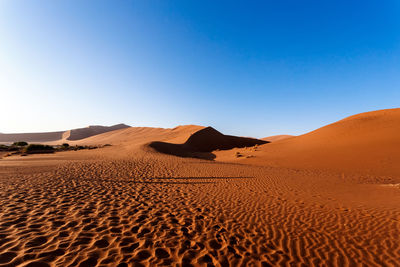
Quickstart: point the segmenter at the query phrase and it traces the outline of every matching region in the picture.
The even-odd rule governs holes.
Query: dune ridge
[[[286,138],[295,137],[292,135],[273,135],[275,136],[271,136],[262,138],[260,139],[263,140],[271,142],[275,142],[281,140],[288,139]]]
[[[0,142],[5,143],[11,143],[19,141],[34,142],[45,142],[50,141],[61,140],[63,137],[64,131],[60,131],[56,132],[34,133],[14,133],[10,134],[4,133],[0,134]]]
[[[73,141],[83,139],[92,136],[116,130],[123,129],[131,127],[130,126],[123,124],[116,124],[118,125],[108,126],[101,126],[97,125],[93,126],[89,126],[85,128],[82,128],[70,130],[65,133],[66,134],[64,138],[67,140]]]
[[[215,150],[225,150],[235,148],[250,147],[268,143],[267,141],[250,138],[225,135],[211,127],[206,127],[192,134],[184,143],[180,144],[156,141],[149,144],[148,146],[159,152],[183,157],[193,157],[209,159],[212,159],[216,157],[211,152]]]
[[[110,143],[108,144],[119,145],[125,147],[135,147],[139,145],[143,145],[152,141],[156,140],[177,143],[184,142],[190,135],[199,130],[204,128],[203,126],[193,125],[183,125],[173,128],[166,128],[144,127],[132,127],[124,129],[109,132],[93,136],[83,139],[76,141],[71,142],[72,144],[93,145]]]
[[[74,141],[87,138],[91,136],[101,134],[107,132],[130,127],[130,126],[123,124],[119,124],[111,126],[98,126],[100,125],[91,126],[64,131],[49,132],[37,133],[12,133],[8,134],[0,133],[0,142],[5,143],[12,143],[17,141],[36,142],[53,142]]]
[[[277,141],[267,145],[260,146],[258,151],[250,153],[255,157],[243,159],[242,163],[276,166],[303,168],[328,169],[340,171],[350,171],[391,175],[400,175],[400,140],[399,136],[400,128],[400,109],[397,108],[363,113],[348,117],[303,135]],[[230,155],[227,153],[219,153],[216,159],[232,161],[236,160],[231,151]],[[249,153],[243,150],[243,153]]]

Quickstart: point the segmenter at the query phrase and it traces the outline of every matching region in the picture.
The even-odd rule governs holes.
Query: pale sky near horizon
[[[102,1],[0,0],[0,132],[7,133],[65,130],[93,125],[109,125],[124,123],[135,126],[173,127],[186,124],[210,125],[224,133],[245,136],[263,137],[278,134],[302,134],[356,113],[374,110],[399,107],[400,95],[400,2],[395,0],[381,1],[129,1]]]

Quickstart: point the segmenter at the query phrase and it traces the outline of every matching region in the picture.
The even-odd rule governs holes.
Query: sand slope
[[[12,143],[16,141],[37,142],[47,143],[48,142],[55,142],[57,143],[69,141],[73,141],[86,138],[91,136],[96,135],[107,132],[130,127],[124,124],[118,124],[113,126],[89,126],[85,128],[81,128],[64,131],[53,132],[35,133],[16,133],[6,134],[0,133],[0,142],[5,143]]]
[[[64,131],[60,131],[56,132],[34,133],[15,133],[9,134],[1,133],[0,136],[0,142],[3,143],[11,143],[19,141],[34,142],[45,142],[50,141],[61,140],[63,137]]]
[[[216,157],[211,152],[215,150],[225,150],[235,148],[250,147],[267,143],[266,141],[250,138],[240,137],[225,135],[210,127],[206,127],[192,134],[184,143],[180,144],[154,141],[149,144],[149,146],[159,152],[184,157],[193,157],[209,159],[212,159]]]
[[[191,125],[186,125],[180,126],[170,129],[170,128],[136,127],[132,127],[128,128],[105,133],[94,136],[77,141],[76,144],[86,144],[92,145],[95,144],[107,144],[128,146],[133,146],[142,145],[149,142],[157,140],[158,141],[165,141],[173,143],[177,143],[184,142],[190,135],[199,130],[204,128],[203,126]],[[73,141],[72,144],[75,144]]]
[[[385,154],[391,161],[396,154],[399,110],[388,110],[354,116],[305,135],[258,146],[211,152],[230,155],[236,151],[252,154],[254,158],[243,157],[239,162],[223,162],[181,157],[160,153],[148,146],[153,140],[171,145],[187,143],[195,148],[208,151],[216,145],[230,143],[215,130],[192,125],[168,129],[141,127],[122,129],[71,142],[91,144],[113,144],[101,149],[60,152],[48,155],[11,156],[0,160],[0,266],[275,266],[397,266],[400,255],[400,176],[373,176],[367,181],[338,159],[337,151],[345,150],[348,155],[354,153],[351,148],[369,152],[361,160],[371,160]],[[341,173],[324,169],[330,161],[333,167],[342,169]],[[298,158],[300,152],[308,153],[309,162]],[[365,146],[374,140],[377,154]],[[376,170],[383,162],[371,166]],[[285,164],[302,167],[281,167]],[[355,157],[351,164],[358,166]],[[277,167],[266,166],[275,162]],[[270,154],[275,151],[275,160]]]
[[[63,138],[63,139],[73,141],[83,139],[92,136],[116,130],[123,129],[131,127],[130,126],[123,124],[116,124],[118,125],[108,126],[89,126],[89,127],[70,130],[64,133]]]
[[[37,155],[25,157],[12,157],[0,160],[0,264],[7,266],[116,266],[172,266],[274,266],[396,266],[400,253],[398,241],[400,237],[399,219],[400,213],[398,188],[393,186],[363,185],[348,179],[344,181],[340,176],[320,171],[301,171],[294,169],[257,166],[178,157],[143,150],[144,146],[130,146],[129,154],[118,145],[95,150],[62,152],[51,155]]]
[[[303,135],[286,139],[261,146],[258,151],[249,153],[255,157],[242,160],[243,163],[248,163],[278,166],[295,167],[300,168],[331,169],[343,171],[361,171],[365,173],[373,173],[385,175],[400,175],[400,109],[389,109],[358,114],[344,119],[311,132]],[[219,153],[220,159],[229,159],[229,155],[225,154]],[[231,160],[235,160],[233,156],[234,152],[231,152]]]
[[[260,139],[263,140],[270,142],[275,142],[281,140],[287,139],[288,138],[293,137],[293,135],[273,135],[275,136],[271,136]]]

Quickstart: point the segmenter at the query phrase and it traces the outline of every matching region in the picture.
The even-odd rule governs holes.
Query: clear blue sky
[[[400,2],[396,0],[378,1],[210,1],[52,1],[2,0],[0,6],[0,132],[23,132],[60,130],[82,127],[92,124],[110,125],[122,122],[135,126],[173,127],[184,124],[210,125],[227,134],[261,137],[277,134],[301,134],[353,114],[372,110],[399,107],[400,99]]]

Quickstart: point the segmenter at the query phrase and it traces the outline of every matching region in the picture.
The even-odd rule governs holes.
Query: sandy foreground
[[[347,168],[330,170],[319,166],[299,168],[296,163],[291,167],[286,161],[278,166],[275,161],[261,160],[271,144],[261,145],[258,150],[251,148],[218,152],[215,160],[176,157],[160,153],[145,145],[148,141],[156,140],[183,143],[192,133],[202,128],[197,126],[186,126],[170,130],[149,128],[119,130],[115,133],[110,132],[96,137],[98,142],[111,142],[112,146],[95,150],[63,152],[50,155],[11,156],[0,160],[0,266],[171,266],[274,266],[278,265],[313,266],[399,266],[400,252],[400,179],[394,167],[392,173],[351,171]],[[235,157],[237,151],[248,154],[253,157]],[[275,142],[294,142],[287,139]],[[97,141],[90,137],[88,143]]]

